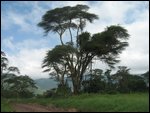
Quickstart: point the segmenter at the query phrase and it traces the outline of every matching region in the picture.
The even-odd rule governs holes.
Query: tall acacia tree
[[[91,23],[94,21],[92,20],[98,19],[98,16],[94,14],[90,13],[87,12],[89,8],[87,5],[77,5],[73,7],[68,6],[47,11],[45,15],[43,15],[42,20],[38,25],[38,26],[43,28],[46,34],[47,34],[51,31],[59,34],[61,45],[57,46],[52,50],[48,52],[50,53],[55,50],[59,51],[61,54],[57,55],[59,54],[51,55],[53,54],[47,54],[45,58],[43,63],[43,67],[48,67],[46,68],[50,69],[50,67],[55,67],[51,64],[55,62],[48,59],[54,57],[53,59],[56,58],[57,64],[62,64],[65,65],[66,69],[64,73],[66,74],[66,73],[70,76],[72,80],[74,93],[77,94],[80,92],[82,80],[83,80],[83,76],[89,64],[95,56],[99,58],[99,60],[103,61],[109,65],[111,68],[116,63],[120,61],[117,58],[118,56],[125,47],[129,44],[124,40],[128,39],[129,35],[127,32],[127,30],[120,26],[115,26],[115,25],[108,27],[102,32],[91,35],[89,32],[84,32],[84,28],[86,25],[87,21]],[[70,36],[70,42],[65,44],[62,39],[64,34],[68,29]],[[77,38],[74,42],[73,38]],[[58,69],[60,67],[57,65]],[[76,34],[75,36],[73,35]]]

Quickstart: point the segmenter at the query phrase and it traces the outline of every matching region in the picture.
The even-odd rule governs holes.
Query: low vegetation
[[[46,98],[25,99],[21,99],[17,100],[18,103],[37,103],[42,105],[49,106],[54,105],[54,106],[66,109],[73,108],[77,109],[78,111],[87,112],[85,111],[93,112],[91,111],[100,112],[130,112],[148,112],[149,110],[149,98],[148,93],[134,93],[130,94],[117,94],[113,95],[107,94],[83,94],[76,96],[71,96],[67,98],[50,98],[44,99]],[[5,106],[2,110],[2,111],[7,107],[11,107],[7,104],[5,104]],[[11,102],[16,102],[16,100],[13,100],[12,98]]]
[[[12,105],[11,107],[10,100],[8,99],[1,99],[1,112],[12,112],[13,110]]]

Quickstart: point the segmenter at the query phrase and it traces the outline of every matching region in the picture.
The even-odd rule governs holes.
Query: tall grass
[[[105,111],[110,112],[110,111],[117,112],[136,112],[149,111],[149,102],[148,95],[142,94],[125,94],[107,95],[98,95],[93,94],[89,95],[85,95],[77,96],[71,98],[65,99],[60,99],[56,101],[51,102],[57,106],[62,107],[60,106],[67,107],[74,107],[78,109],[80,111],[96,111],[101,112]]]
[[[136,94],[116,94],[112,95],[106,94],[84,94],[76,96],[72,96],[67,98],[56,98],[54,99],[50,98],[36,99],[20,100],[20,102],[31,103],[38,103],[44,105],[50,105],[52,104],[56,106],[56,107],[71,108],[75,108],[79,111],[90,112],[94,111],[97,112],[148,112],[149,110],[149,94],[147,93],[143,93],[139,94],[135,93]]]

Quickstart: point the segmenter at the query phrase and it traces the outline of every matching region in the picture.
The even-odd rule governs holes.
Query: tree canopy
[[[127,38],[128,40],[129,35],[127,30],[121,26],[117,25],[112,25],[108,27],[103,31],[98,33],[92,34],[89,32],[83,30],[86,26],[86,22],[90,22],[91,24],[94,20],[98,19],[98,15],[94,14],[88,12],[89,7],[86,5],[78,5],[71,7],[72,6],[67,6],[60,8],[56,8],[48,11],[42,16],[42,20],[38,24],[38,26],[43,28],[46,34],[47,34],[51,31],[58,34],[60,38],[61,44],[56,46],[51,50],[49,50],[46,56],[43,61],[43,68],[48,68],[45,70],[51,72],[50,69],[54,69],[57,76],[60,72],[62,73],[58,76],[64,76],[64,74],[68,75],[72,80],[74,93],[77,94],[80,92],[81,86],[81,82],[82,84],[84,74],[87,70],[87,68],[90,63],[94,57],[96,57],[101,61],[105,62],[109,67],[113,68],[115,64],[119,62],[118,56],[128,45]],[[69,42],[65,44],[62,39],[64,34],[68,29],[70,36],[70,40]],[[74,41],[73,38],[77,38]],[[75,36],[73,35],[76,34]],[[61,68],[63,67],[64,69]]]

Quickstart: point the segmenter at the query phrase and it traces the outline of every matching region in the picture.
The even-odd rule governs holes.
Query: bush
[[[111,94],[115,94],[120,93],[116,90],[108,90],[110,91],[106,91],[106,93]]]
[[[36,95],[32,92],[28,91],[23,91],[19,93],[19,97],[24,98],[30,98],[35,96]]]
[[[59,84],[57,89],[56,94],[55,96],[60,97],[66,97],[70,96],[72,92],[71,93],[71,88],[67,85],[66,84],[64,85]]]
[[[54,89],[47,90],[47,91],[43,93],[43,97],[49,98],[50,97],[54,97],[56,93],[56,88],[52,88]]]
[[[105,89],[105,82],[100,80],[101,79],[92,79],[88,80],[82,82],[83,87],[83,91],[89,93],[94,93],[103,92]]]
[[[42,94],[38,94],[37,93],[36,98],[44,98],[44,95]]]

